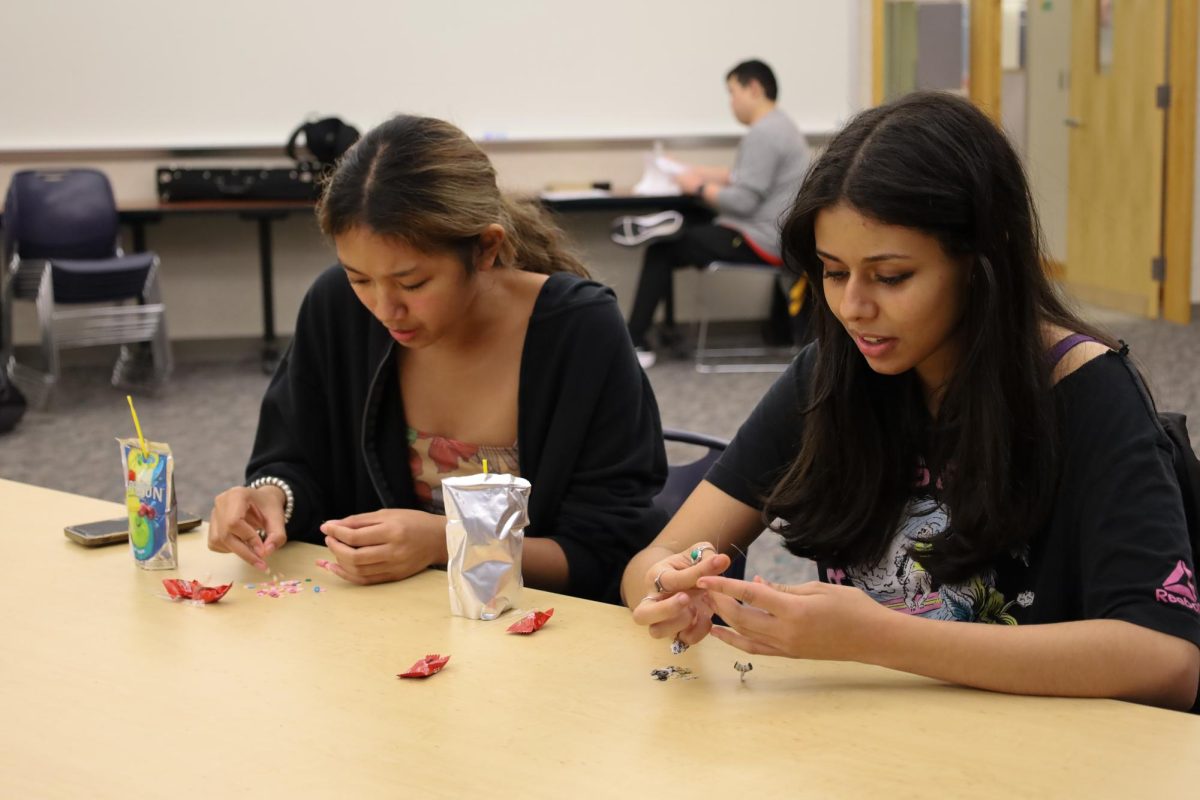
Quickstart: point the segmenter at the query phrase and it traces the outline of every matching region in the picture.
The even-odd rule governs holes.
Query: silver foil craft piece
[[[523,583],[521,563],[524,529],[528,523],[528,501],[531,485],[528,480],[505,474],[480,474],[472,476],[447,478],[442,483],[447,521],[446,528],[448,559],[447,568],[451,614],[474,619],[493,620],[510,607],[519,605]]]

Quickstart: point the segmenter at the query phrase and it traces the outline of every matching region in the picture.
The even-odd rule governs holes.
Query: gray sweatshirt
[[[795,197],[808,166],[810,153],[804,136],[788,116],[777,108],[752,125],[740,143],[731,175],[731,182],[718,192],[716,205],[719,213],[716,224],[736,229],[753,242],[757,248],[775,256],[780,256],[780,222]]]

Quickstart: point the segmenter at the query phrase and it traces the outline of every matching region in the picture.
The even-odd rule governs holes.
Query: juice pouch
[[[531,485],[528,480],[511,475],[493,473],[443,479],[441,484],[445,501],[448,562],[447,567],[451,613],[472,619],[493,620],[518,603],[523,580],[521,571],[524,529],[528,522],[527,508]]]
[[[125,497],[129,520],[129,541],[136,563],[144,570],[177,569],[177,511],[174,498],[173,459],[169,445],[156,442],[146,442],[146,453],[143,452],[136,438],[118,439],[125,481]]]

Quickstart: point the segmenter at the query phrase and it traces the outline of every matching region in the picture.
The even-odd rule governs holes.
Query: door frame
[[[1200,39],[1200,3],[1189,0],[1166,0],[1170,4],[1168,20],[1169,53],[1165,79],[1171,88],[1171,100],[1166,116],[1166,156],[1164,186],[1162,255],[1167,265],[1161,287],[1160,314],[1167,320],[1184,324],[1191,322],[1192,243],[1195,202],[1197,101],[1197,44]],[[1000,121],[1000,84],[1001,0],[970,0],[970,98],[994,120]],[[877,106],[884,99],[884,0],[872,0],[871,10],[872,72],[872,103]]]
[[[969,96],[993,121],[1000,121],[1001,75],[1001,37],[1002,9],[1001,0],[969,0]],[[873,105],[882,104],[884,94],[884,50],[885,46],[884,15],[885,0],[872,0],[871,19],[872,58],[871,63],[872,85],[871,97]]]
[[[971,0],[969,11],[969,45],[970,51],[969,98],[997,124],[1001,123],[1002,43],[1002,0]]]
[[[1184,325],[1191,321],[1192,246],[1196,179],[1197,45],[1200,34],[1200,10],[1195,0],[1166,0],[1169,4],[1167,83],[1170,87],[1170,101],[1166,116],[1166,137],[1163,211],[1164,215],[1162,253],[1166,266],[1162,288],[1161,317]]]

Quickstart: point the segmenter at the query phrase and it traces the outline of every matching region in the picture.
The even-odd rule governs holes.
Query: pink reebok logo
[[[1193,572],[1184,561],[1180,560],[1164,582],[1161,588],[1155,589],[1155,597],[1161,603],[1180,605],[1196,613],[1200,613],[1200,602],[1197,602],[1197,590]]]

